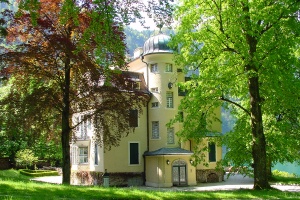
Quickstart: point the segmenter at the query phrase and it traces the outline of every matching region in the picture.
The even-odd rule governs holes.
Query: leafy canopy
[[[249,78],[258,77],[260,98],[258,102],[262,109],[263,124],[264,134],[266,138],[267,155],[274,162],[279,162],[299,160],[299,105],[300,97],[298,93],[300,86],[299,72],[300,68],[299,61],[299,42],[300,24],[297,12],[299,8],[299,2],[286,0],[278,1],[235,1],[231,0],[221,1],[183,0],[176,9],[176,16],[179,24],[176,34],[172,39],[172,46],[180,46],[180,51],[176,58],[177,63],[192,75],[191,80],[180,85],[189,92],[181,103],[180,109],[185,111],[184,128],[178,135],[185,139],[206,137],[207,132],[212,131],[211,126],[214,120],[214,109],[221,107],[229,110],[236,120],[233,130],[223,136],[223,143],[227,146],[228,150],[225,157],[226,163],[230,162],[238,166],[246,165],[250,166],[252,162],[252,145],[255,140],[251,135],[251,125],[249,121],[253,116],[250,110],[251,99],[249,93]]]

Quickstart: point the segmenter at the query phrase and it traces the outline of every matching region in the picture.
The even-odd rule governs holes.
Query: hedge
[[[37,170],[23,169],[18,170],[21,172],[19,173],[27,176],[35,177],[50,176],[57,176],[59,175],[57,171],[49,170]]]

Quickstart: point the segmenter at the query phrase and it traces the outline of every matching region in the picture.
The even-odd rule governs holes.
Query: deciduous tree
[[[229,149],[226,158],[230,158],[237,164],[245,164],[254,166],[254,189],[264,189],[269,188],[267,168],[269,160],[276,161],[282,161],[299,159],[299,101],[300,97],[297,92],[300,88],[299,71],[299,61],[298,57],[300,24],[296,13],[300,6],[298,1],[284,0],[280,1],[214,0],[210,1],[194,0],[183,0],[177,10],[176,14],[179,24],[177,32],[172,40],[174,46],[180,46],[180,52],[175,60],[184,68],[197,71],[190,82],[183,84],[188,94],[181,103],[180,107],[186,114],[184,121],[184,130],[178,134],[186,139],[193,138],[206,137],[212,122],[208,120],[214,118],[214,109],[222,106],[226,109],[230,108],[237,120],[233,131],[224,137]]]
[[[97,133],[98,142],[108,148],[112,145],[118,145],[121,138],[129,133],[129,118],[128,109],[133,108],[140,110],[147,99],[147,95],[141,91],[132,91],[132,80],[120,70],[126,70],[125,55],[126,48],[124,42],[123,25],[130,22],[133,15],[139,17],[139,3],[135,1],[75,1],[71,0],[61,1],[57,0],[45,1],[21,1],[17,15],[13,18],[13,22],[8,28],[8,35],[7,40],[10,45],[1,56],[5,67],[2,72],[14,78],[11,91],[20,94],[20,104],[18,112],[28,113],[22,122],[34,125],[36,121],[55,119],[61,123],[52,124],[54,129],[60,128],[63,153],[63,184],[70,184],[70,146],[71,132],[80,122],[72,127],[71,116],[75,113],[88,112],[87,118],[93,119],[99,131]],[[35,125],[43,126],[42,122]]]

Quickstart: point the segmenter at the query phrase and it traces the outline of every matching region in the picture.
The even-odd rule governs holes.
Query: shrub
[[[20,174],[28,176],[36,177],[49,176],[57,176],[59,175],[57,171],[47,170],[32,170],[26,169],[22,169],[18,171],[20,171]]]
[[[282,177],[296,178],[296,175],[294,174],[289,173],[284,171],[274,170],[273,169],[272,174],[273,176]]]
[[[18,165],[22,167],[25,167],[27,169],[28,166],[32,166],[34,163],[38,161],[38,157],[35,156],[32,150],[28,149],[22,149],[24,150],[19,150],[16,154],[16,160],[15,158],[17,165]]]

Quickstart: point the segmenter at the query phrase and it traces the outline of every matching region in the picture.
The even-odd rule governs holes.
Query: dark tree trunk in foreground
[[[70,184],[71,169],[70,156],[70,135],[71,131],[69,118],[70,116],[70,100],[69,96],[70,88],[70,58],[66,57],[65,68],[65,82],[63,90],[63,100],[62,121],[62,132],[61,136],[62,148],[62,159],[63,165],[62,169],[63,175],[62,183],[65,184]]]
[[[267,165],[266,146],[266,142],[264,133],[263,129],[263,125],[261,107],[260,103],[261,103],[259,92],[259,84],[258,77],[257,76],[249,78],[250,105],[251,119],[252,143],[252,154],[254,162],[254,189],[265,189],[270,188],[268,181]]]

